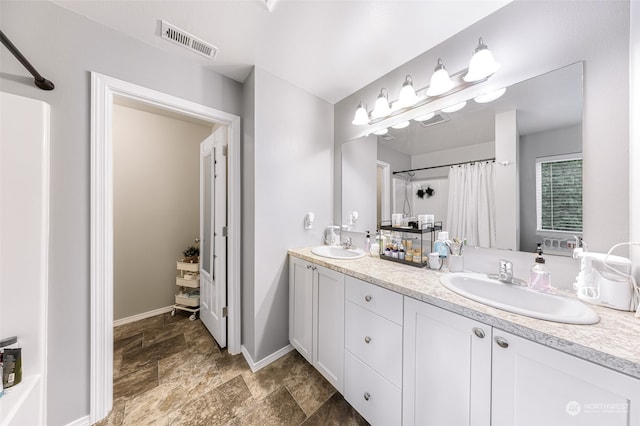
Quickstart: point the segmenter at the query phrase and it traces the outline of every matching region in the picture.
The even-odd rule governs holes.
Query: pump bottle
[[[550,272],[545,264],[545,260],[542,256],[543,253],[541,248],[541,244],[537,244],[537,256],[535,259],[535,264],[531,267],[530,272],[530,278],[529,287],[533,289],[538,291],[547,292],[551,290],[550,277]]]

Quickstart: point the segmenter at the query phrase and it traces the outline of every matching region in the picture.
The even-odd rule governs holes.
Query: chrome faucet
[[[513,265],[511,261],[503,259],[499,259],[499,272],[498,277],[499,281],[510,284],[513,283]]]
[[[351,249],[353,247],[352,244],[352,238],[350,237],[345,237],[343,242],[342,243],[343,248],[347,249]]]
[[[511,261],[504,259],[499,259],[499,274],[487,274],[488,278],[499,280],[501,282],[506,284],[521,285],[526,285],[526,282],[520,279],[513,277],[513,264]]]

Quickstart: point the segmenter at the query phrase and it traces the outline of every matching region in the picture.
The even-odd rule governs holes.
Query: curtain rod
[[[55,86],[54,86],[53,82],[50,81],[41,76],[37,71],[30,63],[22,54],[18,49],[8,38],[0,29],[0,40],[3,44],[33,76],[35,85],[43,90],[53,90]]]
[[[447,164],[438,166],[433,166],[413,169],[398,171],[393,172],[394,175],[397,174],[412,172],[426,170],[440,168],[445,167],[460,166],[458,165],[471,164],[481,162],[495,161],[495,157],[491,158],[484,159],[469,161],[466,162],[456,163]]]

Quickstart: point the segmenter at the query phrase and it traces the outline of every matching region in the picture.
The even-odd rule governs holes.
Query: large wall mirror
[[[486,199],[488,210],[508,208],[517,213],[515,243],[501,243],[500,233],[507,231],[500,221],[494,228],[499,237],[490,241],[479,239],[475,246],[513,249],[532,252],[540,242],[549,254],[570,254],[574,235],[580,236],[582,232],[582,139],[583,63],[579,62],[510,86],[502,97],[492,102],[483,104],[470,100],[462,110],[451,112],[438,111],[433,118],[422,122],[411,120],[409,126],[401,129],[389,128],[387,135],[372,135],[347,142],[342,145],[342,226],[356,232],[374,231],[382,220],[389,220],[393,212],[415,217],[421,214],[432,214],[449,230],[448,212],[453,208],[449,205],[459,181],[448,175],[452,167],[465,167],[470,163],[487,163],[496,170],[498,197]],[[505,119],[508,126],[518,130],[506,148],[515,152],[514,161],[501,162]],[[517,181],[514,197],[503,197],[500,185],[505,175],[501,170],[510,170],[509,180]],[[469,213],[453,211],[464,221]]]

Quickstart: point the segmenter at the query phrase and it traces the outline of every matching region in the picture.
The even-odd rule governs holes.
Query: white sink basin
[[[595,311],[577,299],[557,295],[538,292],[522,286],[505,284],[481,274],[471,273],[454,273],[441,276],[440,281],[445,287],[463,296],[478,302],[500,309],[534,318],[563,323],[576,324],[594,324],[598,322],[599,318]]]
[[[366,253],[361,249],[353,248],[355,249],[348,249],[338,246],[323,246],[315,247],[311,250],[313,254],[324,257],[335,259],[356,259],[364,257]]]

